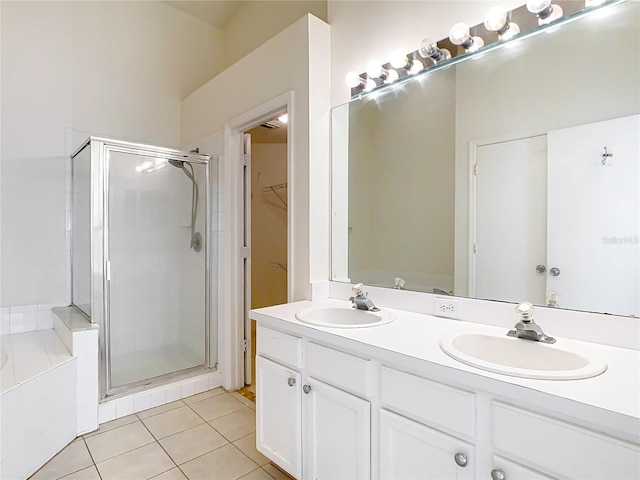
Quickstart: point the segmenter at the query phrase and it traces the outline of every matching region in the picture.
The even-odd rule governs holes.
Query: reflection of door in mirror
[[[548,268],[557,267],[560,275],[547,277],[548,288],[560,294],[559,307],[640,316],[640,310],[640,194],[638,190],[640,147],[638,139],[640,128],[640,114],[621,118],[553,131],[548,133],[548,175],[549,203],[555,206],[548,212]]]
[[[476,150],[475,241],[475,263],[475,275],[470,275],[470,295],[477,298],[494,299],[516,302],[529,301],[538,305],[545,303],[545,273],[537,272],[536,266],[546,264],[546,216],[547,144],[546,135],[538,136],[478,146]]]

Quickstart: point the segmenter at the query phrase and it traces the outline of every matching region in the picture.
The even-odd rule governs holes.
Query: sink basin
[[[391,313],[383,309],[377,312],[355,309],[350,306],[340,307],[317,306],[308,308],[296,313],[296,318],[300,321],[318,326],[338,328],[360,328],[377,326],[385,324],[393,321],[394,317]]]
[[[599,375],[606,370],[606,363],[595,357],[590,353],[574,351],[560,346],[515,338],[478,334],[462,334],[441,340],[440,347],[447,354],[453,358],[465,364],[489,371],[512,376],[535,379],[558,380],[570,380],[587,378]]]

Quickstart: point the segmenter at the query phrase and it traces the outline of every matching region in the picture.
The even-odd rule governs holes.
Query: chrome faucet
[[[533,320],[533,305],[527,301],[518,305],[515,310],[521,315],[520,321],[515,325],[514,329],[508,332],[507,336],[542,342],[552,344],[556,342],[555,338],[547,336],[539,325]]]
[[[367,298],[367,294],[364,290],[364,286],[362,283],[355,284],[352,288],[354,295],[348,299],[353,303],[353,308],[375,312],[379,311],[380,309],[374,305],[372,301]]]

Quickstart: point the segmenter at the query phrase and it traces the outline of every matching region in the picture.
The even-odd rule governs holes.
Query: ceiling
[[[209,24],[218,28],[224,29],[238,9],[244,2],[240,0],[201,0],[197,1],[189,0],[175,0],[171,1],[165,1],[165,3],[187,14],[197,18]]]

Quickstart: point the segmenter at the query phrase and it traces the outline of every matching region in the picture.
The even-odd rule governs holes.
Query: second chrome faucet
[[[556,342],[555,338],[547,336],[539,325],[533,320],[533,305],[527,301],[518,305],[515,310],[519,313],[521,317],[519,322],[515,325],[514,329],[510,330],[507,334],[507,336],[536,341],[552,344]]]

